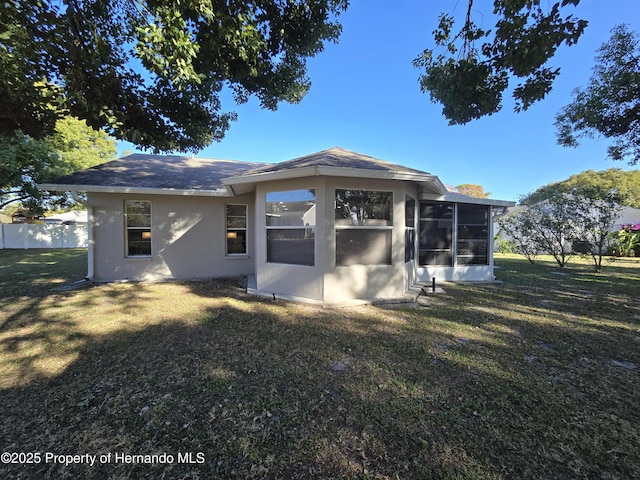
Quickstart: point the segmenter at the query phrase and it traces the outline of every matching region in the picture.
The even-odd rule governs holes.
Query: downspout
[[[93,207],[86,201],[80,198],[77,191],[71,191],[72,198],[77,202],[83,205],[87,208],[87,212],[88,228],[87,226],[88,253],[87,272],[86,279],[92,282],[94,275],[94,222]]]

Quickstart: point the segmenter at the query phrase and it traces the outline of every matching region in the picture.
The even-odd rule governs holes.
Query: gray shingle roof
[[[225,188],[221,180],[228,177],[238,176],[245,172],[266,165],[261,163],[194,158],[185,156],[133,154],[54,180],[50,183],[58,185],[75,185],[105,187],[143,188],[189,190],[217,190]]]
[[[41,186],[44,189],[64,189],[68,186],[79,190],[94,191],[102,191],[106,189],[127,190],[144,189],[173,190],[191,192],[226,192],[225,183],[238,183],[255,182],[257,177],[266,179],[272,175],[287,174],[293,179],[299,172],[301,176],[308,175],[309,167],[332,168],[344,171],[346,176],[353,176],[355,171],[362,171],[363,176],[367,176],[364,171],[370,171],[374,176],[379,174],[406,175],[412,178],[432,176],[423,171],[388,162],[338,147],[334,147],[323,151],[275,164],[196,158],[186,156],[134,154],[63,177]],[[225,178],[233,182],[222,182]]]
[[[430,175],[423,171],[388,162],[355,152],[338,147],[334,147],[329,149],[275,164],[268,164],[243,173],[250,175],[264,173],[271,173],[298,168],[313,166],[335,167],[394,172],[425,175]]]

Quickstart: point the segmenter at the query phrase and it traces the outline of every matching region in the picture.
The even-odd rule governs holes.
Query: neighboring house
[[[618,218],[616,222],[616,229],[618,230],[622,229],[624,225],[640,225],[640,209],[637,209],[629,207],[623,207]]]
[[[83,224],[87,224],[87,210],[74,210],[71,211],[53,215],[49,217],[46,217],[45,222],[47,224],[70,225]]]
[[[61,178],[40,187],[45,190],[86,191],[90,217],[89,277],[95,281],[187,279],[242,275],[250,276],[249,289],[252,293],[327,305],[402,298],[414,283],[436,280],[493,282],[493,213],[515,204],[508,201],[475,198],[448,191],[435,175],[339,148],[334,148],[276,164],[262,164],[232,161],[135,154]]]
[[[11,220],[13,224],[43,224],[45,219],[44,215],[26,210],[18,210],[12,215]]]

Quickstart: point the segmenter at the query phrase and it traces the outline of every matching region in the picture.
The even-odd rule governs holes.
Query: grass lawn
[[[446,294],[429,297],[429,306],[406,305],[327,309],[252,298],[233,280],[195,282],[100,285],[68,292],[51,289],[84,276],[85,250],[0,250],[0,434],[2,452],[40,452],[29,465],[0,464],[0,478],[191,479],[229,478],[496,479],[640,479],[640,261],[606,264],[603,274],[592,274],[590,264],[576,260],[562,273],[545,257],[532,266],[523,257],[498,255],[496,273],[503,286],[446,285]],[[97,455],[94,466],[83,456],[67,466],[51,455]]]

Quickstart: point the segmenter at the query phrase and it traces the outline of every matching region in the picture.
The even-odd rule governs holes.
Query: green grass
[[[445,285],[446,294],[429,298],[427,308],[412,305],[324,309],[249,297],[234,280],[194,282],[102,285],[64,293],[51,288],[84,276],[84,251],[0,251],[0,437],[3,451],[67,454],[155,454],[202,453],[203,464],[100,463],[93,466],[43,463],[28,466],[0,465],[0,478],[354,478],[521,479],[582,478],[615,479],[640,478],[640,263],[617,261],[595,275],[587,262],[574,261],[560,276],[552,261],[543,257],[533,266],[518,256],[497,256],[501,286]]]

